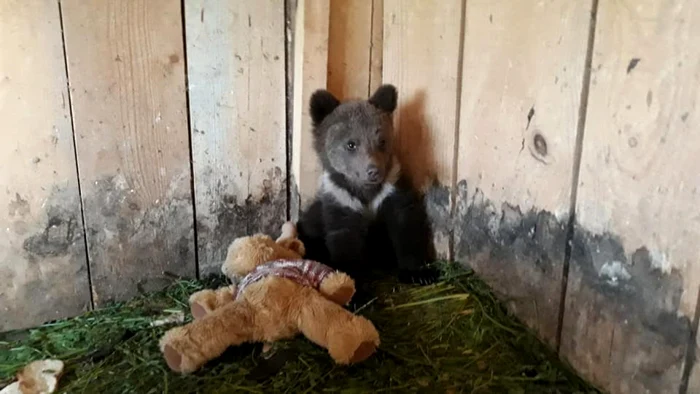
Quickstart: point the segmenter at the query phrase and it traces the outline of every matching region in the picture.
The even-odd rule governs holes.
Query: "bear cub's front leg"
[[[433,283],[439,278],[440,272],[436,269],[428,265],[433,258],[434,254],[432,248],[432,234],[428,218],[422,200],[418,194],[405,187],[398,189],[385,200],[380,209],[378,215],[384,226],[393,251],[399,271],[399,280],[403,282],[426,284]]]

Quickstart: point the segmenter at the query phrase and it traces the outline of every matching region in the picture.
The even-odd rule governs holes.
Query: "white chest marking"
[[[398,180],[400,173],[400,166],[397,162],[393,162],[392,169],[381,189],[377,194],[365,207],[359,199],[353,196],[346,190],[336,185],[332,180],[329,174],[325,172],[322,176],[321,183],[321,193],[332,196],[339,204],[352,210],[358,212],[364,211],[372,216],[376,214],[384,200],[392,194],[395,190],[394,183]]]

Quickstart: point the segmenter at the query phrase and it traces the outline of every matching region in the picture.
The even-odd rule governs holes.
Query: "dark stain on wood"
[[[228,246],[235,238],[261,232],[275,237],[281,230],[281,226],[286,219],[287,201],[286,181],[282,171],[278,166],[268,172],[268,177],[263,182],[262,194],[256,196],[249,194],[243,201],[239,196],[221,193],[218,204],[208,213],[216,219],[214,226],[208,225],[205,220],[198,220],[197,227],[200,264],[200,274],[208,274],[214,272],[219,272],[220,267],[224,260]]]
[[[678,392],[685,353],[691,330],[690,319],[679,312],[683,283],[680,273],[674,270],[662,272],[646,247],[642,246],[633,251],[625,250],[619,237],[611,234],[595,235],[576,225],[572,246],[572,253],[561,345],[562,354],[582,373],[593,382],[614,392]],[[621,384],[632,384],[623,389]]]
[[[43,257],[41,258],[64,256],[68,254],[70,248],[75,242],[76,233],[81,231],[81,227],[79,224],[79,220],[74,213],[70,212],[59,206],[52,206],[47,210],[48,219],[44,231],[33,235],[25,239],[22,248],[33,256]]]
[[[194,230],[192,200],[189,192],[180,196],[175,195],[161,201],[144,203],[133,190],[127,187],[123,178],[110,176],[99,179],[84,198],[85,216],[87,231],[88,251],[90,259],[94,301],[96,306],[101,306],[113,301],[127,300],[143,291],[153,291],[161,289],[171,281],[163,281],[164,274],[169,273],[182,277],[195,277]]]
[[[684,286],[680,273],[670,268],[663,272],[653,253],[643,246],[627,252],[618,237],[610,234],[596,235],[576,225],[572,236],[567,236],[567,219],[559,220],[550,212],[534,209],[524,212],[518,207],[505,203],[498,206],[486,198],[480,190],[469,196],[465,180],[458,183],[454,230],[456,259],[474,269],[518,318],[534,329],[545,342],[554,345],[557,331],[563,264],[567,240],[571,239],[571,256],[561,341],[561,353],[574,367],[595,384],[615,392],[677,392],[691,330],[690,319],[679,311]],[[622,384],[632,384],[624,389]]]
[[[529,128],[531,121],[535,114],[535,111],[534,106],[532,106],[528,113],[527,118],[526,130],[529,129]]]
[[[29,225],[24,217],[16,217],[12,227],[15,234],[10,236],[19,238],[21,245],[20,254],[15,257],[19,259],[23,259],[29,263],[25,271],[21,273],[25,279],[14,278],[17,272],[9,271],[9,276],[5,276],[0,284],[0,308],[2,316],[0,320],[0,331],[25,328],[61,318],[76,316],[89,310],[91,305],[88,276],[88,270],[82,224],[80,217],[80,204],[77,190],[53,187],[47,197],[44,210],[31,219],[40,223]],[[20,197],[15,200],[28,203]]]
[[[288,184],[289,190],[288,195],[289,207],[288,218],[291,220],[297,221],[302,208],[301,197],[298,184],[297,185],[295,174],[290,173],[288,177]]]
[[[8,212],[10,217],[16,217],[14,216],[24,217],[30,214],[30,206],[27,200],[22,198],[22,197],[19,193],[15,193],[15,199],[9,202],[8,208]]]
[[[630,74],[636,67],[640,61],[642,59],[638,58],[631,58],[629,62],[626,70],[627,74]]]
[[[559,220],[550,212],[533,210],[523,212],[519,207],[508,204],[497,206],[483,195],[482,191],[476,190],[475,195],[468,195],[467,181],[458,182],[454,232],[456,260],[462,262],[471,268],[486,281],[519,319],[534,329],[545,342],[554,347],[557,332],[561,286],[561,280],[567,235],[567,224]]]
[[[447,240],[449,245],[452,241],[452,224],[450,199],[451,189],[436,182],[428,188],[424,196],[424,201],[426,212],[431,223],[431,229],[434,237],[436,236],[441,239]],[[439,255],[437,258],[446,259],[451,256]],[[430,253],[437,253],[434,250]]]

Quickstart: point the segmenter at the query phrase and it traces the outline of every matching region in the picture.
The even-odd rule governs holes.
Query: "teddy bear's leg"
[[[299,306],[299,330],[311,341],[328,349],[330,355],[338,364],[346,364],[359,362],[364,360],[373,354],[379,344],[379,334],[371,322],[363,317],[355,315],[333,302],[315,292],[311,297],[305,297],[303,304]]]
[[[254,309],[245,301],[231,302],[201,318],[183,326],[174,328],[167,331],[160,341],[160,348],[169,367],[175,371],[185,373],[193,372],[207,362],[219,356],[230,346],[240,345],[253,337],[255,328]]]
[[[199,319],[203,317],[207,314],[229,303],[234,301],[235,284],[214,290],[207,289],[193,293],[189,298],[189,302],[192,315],[195,319]]]

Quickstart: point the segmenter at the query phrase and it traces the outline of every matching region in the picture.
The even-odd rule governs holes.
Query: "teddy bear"
[[[312,342],[327,349],[331,358],[338,364],[349,364],[363,361],[372,355],[380,344],[378,331],[370,321],[347,310],[342,306],[348,304],[355,292],[354,281],[348,275],[317,262],[303,259],[305,251],[303,243],[297,238],[296,228],[290,221],[283,225],[281,236],[276,241],[264,233],[237,238],[229,247],[221,271],[235,283],[215,290],[205,290],[192,294],[189,301],[194,320],[186,325],[170,329],[161,339],[159,345],[168,366],[176,372],[191,373],[221,354],[229,347],[248,342],[262,342],[268,344],[302,334]]]
[[[268,235],[259,234],[234,240],[229,247],[227,253],[227,258],[221,268],[222,273],[235,284],[215,290],[205,289],[192,294],[189,299],[190,309],[194,318],[198,319],[229,302],[233,302],[237,287],[236,283],[245,275],[267,260],[287,260],[298,261],[305,255],[305,246],[297,237],[297,231],[295,225],[291,222],[287,222],[282,227],[282,233],[274,243]],[[355,292],[354,280],[344,273],[339,271],[331,271],[317,288],[325,297],[341,305],[348,305]],[[321,264],[316,265],[329,269]]]

